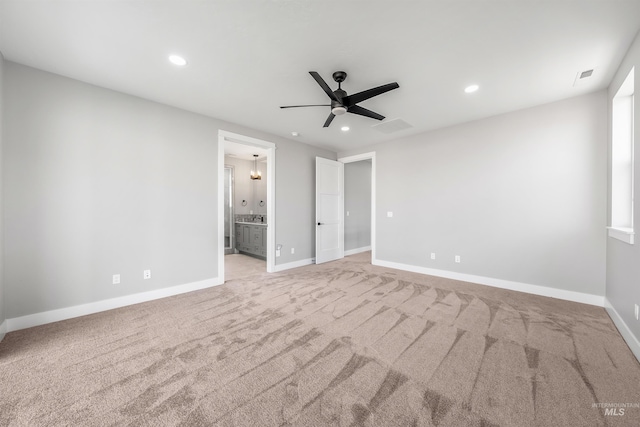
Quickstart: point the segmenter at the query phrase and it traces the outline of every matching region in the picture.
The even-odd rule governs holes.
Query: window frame
[[[634,176],[635,172],[634,149],[635,112],[634,107],[635,98],[634,93],[634,79],[635,67],[633,67],[612,99],[611,118],[611,156],[610,160],[611,174],[610,224],[607,228],[609,237],[617,239],[629,244],[634,245]]]

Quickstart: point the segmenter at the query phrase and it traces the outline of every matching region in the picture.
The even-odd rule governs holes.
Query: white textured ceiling
[[[116,1],[112,0],[0,0],[0,48],[6,59],[76,79],[247,126],[292,139],[291,131],[301,132],[300,141],[340,151],[567,98],[607,87],[623,56],[640,27],[640,1],[610,0],[495,1],[307,0]],[[362,106],[386,116],[387,120],[400,118],[414,127],[387,135],[370,127],[380,122],[351,114],[336,117],[329,129],[322,128],[330,108],[279,109],[279,105],[325,103],[328,99],[307,71],[318,71],[333,89],[332,72],[341,69],[349,74],[342,87],[350,94],[396,80],[401,88],[363,102]],[[577,72],[595,67],[594,76],[580,86],[572,86]],[[179,69],[166,60],[170,53],[181,53],[190,63]],[[480,90],[471,96],[462,89],[472,82],[480,85]],[[348,133],[339,130],[346,123],[352,128]]]

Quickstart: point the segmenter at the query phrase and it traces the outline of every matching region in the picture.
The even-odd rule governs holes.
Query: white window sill
[[[608,233],[609,237],[611,237],[632,245],[634,244],[634,233],[633,229],[629,228],[612,227],[608,227]]]

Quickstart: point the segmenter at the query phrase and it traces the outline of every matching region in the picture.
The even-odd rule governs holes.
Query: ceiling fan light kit
[[[282,106],[279,108],[292,108],[322,106],[331,106],[331,111],[325,122],[323,127],[328,127],[336,115],[342,115],[346,113],[351,113],[378,120],[382,120],[386,117],[355,104],[400,87],[397,82],[390,83],[350,95],[345,91],[341,89],[341,83],[347,78],[347,73],[343,71],[337,71],[333,73],[332,77],[338,84],[338,89],[331,91],[331,89],[318,73],[314,71],[309,71],[311,75],[329,97],[332,103],[328,104],[299,105],[289,106]]]
[[[343,106],[335,106],[337,107],[333,107],[331,111],[334,115],[341,115],[346,113],[347,112],[347,108]]]

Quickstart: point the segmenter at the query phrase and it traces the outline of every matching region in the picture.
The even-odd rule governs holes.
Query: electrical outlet
[[[459,255],[455,255],[455,261],[456,263],[460,263],[461,261],[461,257]]]
[[[281,256],[281,252],[280,249],[276,249],[275,254],[276,257],[280,257]]]
[[[640,308],[638,304],[635,304],[635,318],[636,320],[640,320],[639,318],[640,312]]]
[[[114,274],[112,278],[112,284],[120,284],[120,274]],[[636,307],[637,309],[637,306]]]
[[[430,255],[430,259],[433,260],[437,259],[436,258],[436,254],[435,253],[431,253]]]
[[[348,211],[346,211],[346,215],[347,217],[350,216],[350,212]]]
[[[147,280],[145,279],[150,279],[151,277],[151,270],[144,270],[143,275],[144,279]]]
[[[295,254],[295,248],[292,247],[291,250],[291,254]]]

